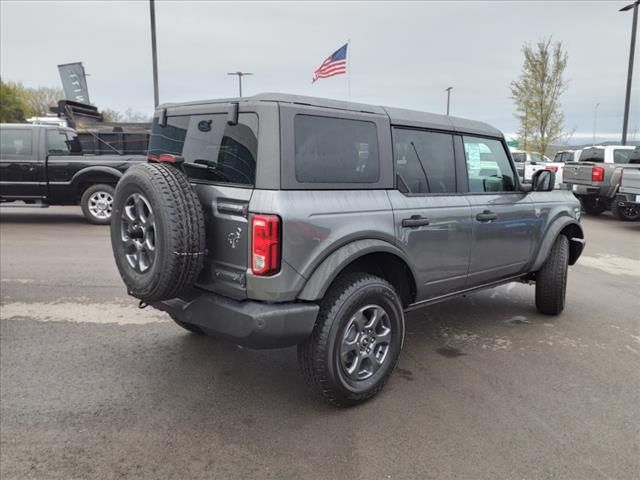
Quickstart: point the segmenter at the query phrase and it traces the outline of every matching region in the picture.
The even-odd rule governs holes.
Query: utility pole
[[[152,54],[153,73],[154,99],[154,107],[157,107],[159,103],[158,74],[157,59],[156,29],[155,22],[155,9],[154,0],[150,0],[150,12],[151,32]]]
[[[594,116],[593,131],[593,135],[592,146],[595,146],[596,142],[596,138],[597,120],[597,114],[598,108],[600,104],[596,102],[594,109]]]
[[[627,80],[625,102],[622,138],[622,145],[626,145],[627,141],[627,136],[629,116],[631,91],[633,68],[635,49],[637,25],[638,9],[638,5],[640,4],[640,0],[636,0],[636,1],[620,9],[620,11],[627,11],[633,8],[633,15],[631,39]]]
[[[250,72],[244,72],[238,71],[236,72],[230,72],[226,74],[229,75],[234,75],[238,77],[239,95],[239,97],[242,97],[242,77],[245,76],[249,76],[254,74]]]
[[[447,104],[446,115],[449,116],[450,110],[450,93],[453,88],[454,87],[449,87],[444,90],[447,92]]]

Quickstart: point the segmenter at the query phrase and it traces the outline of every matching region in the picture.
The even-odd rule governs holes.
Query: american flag
[[[346,73],[347,63],[347,59],[346,61],[348,43],[338,49],[321,64],[314,72],[312,83],[321,78],[326,78]]]

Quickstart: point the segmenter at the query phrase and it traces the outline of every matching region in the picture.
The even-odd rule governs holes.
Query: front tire
[[[565,306],[569,252],[569,241],[567,237],[563,235],[559,235],[555,242],[545,263],[536,275],[536,285],[535,296],[536,306],[539,312],[548,315],[557,315],[561,313]]]
[[[369,400],[381,390],[395,367],[403,344],[405,331],[403,309],[398,294],[388,282],[374,275],[363,273],[354,273],[339,278],[329,290],[321,303],[319,315],[312,334],[306,341],[298,346],[298,358],[303,373],[308,383],[329,402],[338,406],[352,406]]]
[[[82,211],[86,219],[91,223],[98,225],[107,225],[110,223],[113,206],[114,192],[115,190],[113,186],[105,184],[96,184],[87,188],[82,195],[80,203]]]

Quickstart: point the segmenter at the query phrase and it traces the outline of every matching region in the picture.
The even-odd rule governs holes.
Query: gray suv
[[[553,191],[554,173],[546,170],[537,171],[531,184],[521,185],[501,131],[480,122],[407,110],[289,95],[265,94],[252,97],[160,105],[155,114],[149,148],[149,162],[131,167],[117,185],[110,237],[117,266],[130,294],[145,304],[167,312],[176,323],[191,332],[219,337],[251,348],[276,348],[297,345],[301,369],[313,388],[335,405],[353,405],[371,398],[381,389],[394,368],[403,345],[406,312],[472,291],[514,281],[536,283],[536,306],[543,314],[558,315],[564,308],[568,265],[574,264],[585,247],[578,200],[569,191]]]

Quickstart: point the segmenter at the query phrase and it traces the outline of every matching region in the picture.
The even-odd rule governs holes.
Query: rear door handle
[[[429,225],[430,221],[428,218],[418,215],[414,215],[409,218],[402,219],[402,227],[413,228]]]
[[[497,218],[497,214],[494,213],[489,210],[485,210],[481,213],[477,214],[476,219],[481,222],[487,222],[498,219]]]

